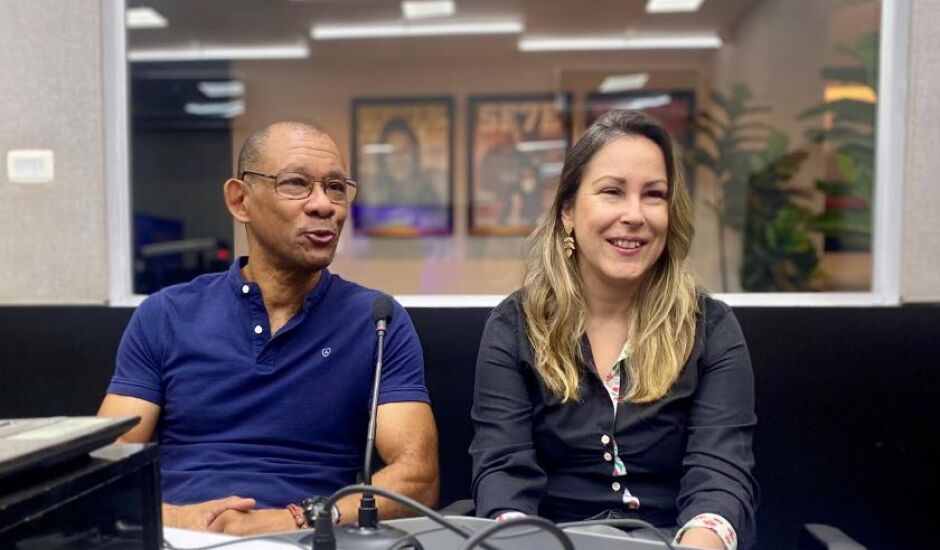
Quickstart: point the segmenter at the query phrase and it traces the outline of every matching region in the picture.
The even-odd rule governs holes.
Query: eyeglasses
[[[357,183],[353,180],[333,177],[322,180],[314,180],[304,174],[289,172],[283,172],[276,175],[266,174],[247,170],[242,172],[241,178],[248,174],[254,175],[274,180],[274,190],[280,196],[288,199],[297,200],[307,199],[312,193],[315,184],[319,184],[327,197],[331,202],[339,204],[347,204],[352,203],[357,193]]]

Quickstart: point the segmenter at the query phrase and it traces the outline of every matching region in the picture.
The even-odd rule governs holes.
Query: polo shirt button
[[[259,324],[254,327],[254,330],[255,334],[262,334],[263,330],[263,327]]]
[[[615,481],[611,485],[612,490],[615,492],[619,492],[621,489],[621,485],[620,483]]]
[[[605,452],[603,456],[605,461],[609,462],[612,461],[613,457],[611,453],[609,452]]]
[[[247,294],[250,292],[250,288],[249,285],[245,284],[241,287],[241,289],[243,294]]]
[[[601,436],[601,441],[603,445],[607,445],[609,444],[611,440],[609,436],[610,435],[605,434]]]

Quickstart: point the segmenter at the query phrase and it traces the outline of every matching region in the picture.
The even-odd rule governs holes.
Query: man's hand
[[[252,510],[256,504],[254,499],[235,496],[199,503],[179,506],[167,504],[162,505],[163,526],[202,531],[209,530],[214,521],[222,514],[227,511],[235,511],[242,513]]]
[[[220,532],[231,535],[242,536],[291,531],[297,528],[294,518],[287,509],[271,509],[242,511],[232,509],[220,514],[209,527],[210,531]]]

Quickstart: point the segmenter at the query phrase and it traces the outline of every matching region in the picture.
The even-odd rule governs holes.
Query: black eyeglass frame
[[[358,192],[358,185],[356,181],[348,178],[332,177],[320,180],[311,179],[304,174],[293,172],[283,172],[276,175],[267,174],[249,170],[243,170],[240,175],[240,179],[245,182],[244,177],[249,174],[274,180],[274,190],[277,195],[286,199],[293,200],[304,200],[310,197],[313,192],[314,184],[319,184],[325,196],[332,202],[336,204],[352,204]],[[296,196],[286,195],[279,191],[279,178],[284,174],[290,174],[301,176],[307,180],[310,184],[307,188],[307,193],[302,196]],[[341,181],[347,186],[346,199],[342,201],[333,200],[330,196],[327,190],[327,181]]]

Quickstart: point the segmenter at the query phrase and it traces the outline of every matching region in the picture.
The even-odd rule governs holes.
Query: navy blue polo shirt
[[[378,292],[347,281],[323,269],[318,285],[306,296],[301,310],[272,338],[259,286],[242,278],[240,269],[248,260],[242,257],[228,272],[201,276],[188,283],[166,288],[147,298],[135,312],[123,336],[109,393],[139,398],[162,406],[156,437],[161,446],[163,501],[179,505],[235,495],[256,498],[259,507],[281,507],[311,495],[326,495],[354,481],[362,467],[376,348],[372,306]],[[413,401],[428,402],[421,347],[412,323],[402,306],[396,302],[386,341],[379,403]]]

